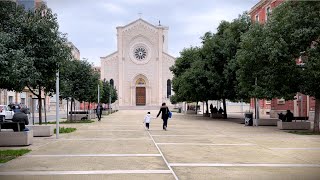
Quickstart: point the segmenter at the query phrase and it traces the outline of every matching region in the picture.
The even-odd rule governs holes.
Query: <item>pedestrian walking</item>
[[[161,117],[163,121],[163,130],[167,130],[167,124],[169,116],[169,111],[170,113],[168,106],[167,108],[166,103],[162,103],[162,105],[160,109],[158,115],[157,113],[157,118],[160,114],[161,112]]]
[[[151,119],[153,118],[150,113],[149,111],[145,116],[144,118],[144,122],[147,130],[149,130],[150,126]]]
[[[99,102],[96,108],[96,112],[98,120],[99,122],[101,120],[102,112],[103,108],[101,104]]]

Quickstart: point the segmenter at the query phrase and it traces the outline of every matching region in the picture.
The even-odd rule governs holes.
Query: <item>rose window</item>
[[[147,50],[143,47],[137,47],[134,51],[134,55],[137,60],[144,60],[146,58],[147,54]]]

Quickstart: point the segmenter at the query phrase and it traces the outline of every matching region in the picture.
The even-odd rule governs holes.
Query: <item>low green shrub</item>
[[[76,131],[76,128],[70,128],[60,127],[59,129],[59,133],[70,133]],[[54,132],[56,135],[56,129],[55,127]]]

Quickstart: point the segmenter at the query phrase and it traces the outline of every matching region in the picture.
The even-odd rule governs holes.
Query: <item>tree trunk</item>
[[[69,119],[69,109],[68,108],[69,98],[67,98],[67,122]]]
[[[46,107],[46,92],[44,95],[44,113],[45,117],[44,115],[45,119],[45,123],[47,126],[47,120]]]
[[[315,103],[315,110],[314,123],[314,127],[313,132],[318,133],[319,133],[319,126],[320,110],[320,99],[316,98]]]
[[[38,107],[39,119],[39,123],[41,126],[42,122],[42,108],[41,93],[41,87],[39,87],[39,91],[38,102]]]
[[[227,99],[223,98],[223,105],[224,115],[224,119],[227,119],[227,111],[226,104],[226,100]]]
[[[73,119],[73,110],[72,109],[73,99],[71,99],[70,111],[70,115],[71,119],[70,118],[71,122]]]
[[[197,100],[195,111],[196,109],[196,114],[198,114],[198,102]]]
[[[208,100],[206,100],[206,114],[209,118],[210,117],[209,112]]]

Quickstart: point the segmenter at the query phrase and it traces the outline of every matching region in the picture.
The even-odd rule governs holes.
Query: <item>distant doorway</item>
[[[142,106],[146,105],[146,88],[144,87],[136,87],[136,105],[138,106]]]

